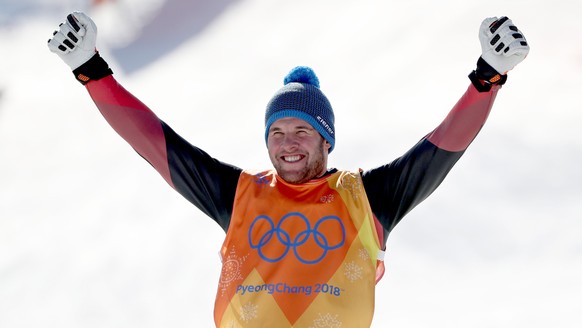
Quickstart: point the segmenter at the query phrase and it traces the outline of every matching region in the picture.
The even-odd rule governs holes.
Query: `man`
[[[326,322],[349,327],[369,327],[373,317],[375,284],[383,273],[382,255],[387,236],[402,217],[434,191],[479,132],[487,117],[499,89],[506,81],[508,72],[528,55],[529,47],[524,37],[507,17],[485,19],[480,27],[479,35],[482,51],[475,70],[469,76],[471,83],[465,93],[440,125],[423,138],[404,155],[384,166],[361,172],[342,171],[326,167],[328,156],[335,147],[334,114],[330,103],[321,90],[315,73],[309,67],[296,67],[285,77],[284,84],[268,103],[265,115],[265,141],[274,170],[252,172],[218,161],[183,139],[113,78],[111,70],[95,49],[97,30],[94,23],[84,12],[71,13],[48,42],[49,49],[58,54],[88,91],[100,111],[111,126],[181,194],[219,224],[227,232],[221,251],[223,265],[216,296],[214,317],[217,327],[310,327]]]

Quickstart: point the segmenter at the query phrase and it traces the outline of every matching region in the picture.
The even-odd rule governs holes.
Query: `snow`
[[[522,29],[532,48],[529,57],[513,71],[499,95],[486,126],[440,188],[402,221],[389,237],[386,274],[378,286],[374,327],[580,327],[582,323],[582,186],[582,136],[580,131],[582,100],[581,2],[577,1],[378,1],[240,0],[236,1],[120,0],[94,9],[86,1],[6,0],[0,5],[0,268],[0,327],[210,327],[220,265],[217,253],[224,237],[219,227],[165,184],[162,178],[109,128],[84,90],[57,56],[48,51],[45,42],[69,11],[80,8],[92,14],[101,32],[97,47],[115,70],[116,78],[187,139],[221,160],[246,168],[270,167],[262,134],[264,107],[290,68],[300,64],[313,67],[335,109],[338,140],[329,165],[340,168],[370,168],[393,160],[439,123],[468,85],[467,75],[480,54],[477,30],[483,17],[507,15]]]

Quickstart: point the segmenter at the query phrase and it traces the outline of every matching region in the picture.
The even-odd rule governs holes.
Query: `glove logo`
[[[286,257],[292,248],[296,259],[305,264],[315,264],[323,260],[329,251],[335,250],[344,245],[346,238],[346,230],[340,218],[336,216],[326,216],[319,219],[312,228],[310,222],[303,214],[295,212],[284,215],[276,226],[270,217],[263,215],[256,217],[250,226],[248,233],[248,240],[251,248],[257,250],[260,257],[265,261],[275,263]]]
[[[88,82],[90,79],[90,78],[82,74],[78,74],[77,79],[80,81],[84,82]]]

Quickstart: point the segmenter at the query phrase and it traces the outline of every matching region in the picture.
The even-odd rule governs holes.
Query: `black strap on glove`
[[[503,85],[507,80],[507,74],[503,75],[500,74],[492,67],[481,57],[478,58],[476,71],[475,70],[469,74],[469,78],[476,89],[480,92],[486,92],[490,91],[493,85]]]
[[[74,76],[80,83],[84,85],[93,80],[98,80],[105,77],[113,74],[113,72],[103,58],[102,58],[97,51],[95,55],[82,65],[73,71]]]

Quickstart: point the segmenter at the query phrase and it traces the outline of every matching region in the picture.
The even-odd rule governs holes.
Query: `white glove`
[[[96,53],[96,46],[97,28],[95,24],[89,16],[82,12],[73,12],[67,16],[67,20],[59,25],[59,31],[55,31],[52,38],[48,42],[48,46],[51,51],[56,54],[73,70],[74,70],[92,58]]]
[[[479,35],[482,51],[481,57],[500,74],[505,75],[508,71],[512,69],[519,63],[525,59],[529,52],[529,46],[524,36],[512,22],[511,20],[504,16],[498,19],[497,17],[486,18],[482,23],[480,27]]]

